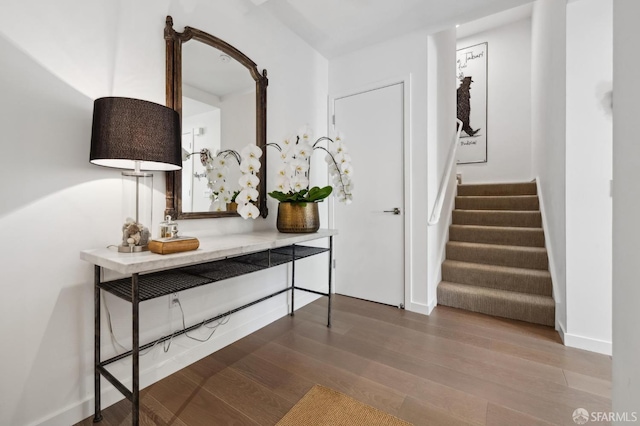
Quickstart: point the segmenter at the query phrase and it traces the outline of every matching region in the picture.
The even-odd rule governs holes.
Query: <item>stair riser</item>
[[[541,276],[524,273],[517,273],[501,271],[488,271],[480,268],[466,267],[461,267],[448,264],[446,261],[442,266],[442,280],[462,284],[532,294],[552,297],[552,283],[550,276]]]
[[[438,297],[438,304],[485,314],[529,322],[549,326],[554,326],[555,322],[555,308],[544,306],[538,306],[518,301],[506,301],[501,297],[480,296],[472,294],[461,294],[438,287],[437,293]]]
[[[493,226],[527,227],[536,228],[542,228],[542,223],[540,212],[536,212],[520,211],[516,212],[504,211],[483,211],[453,210],[453,224],[468,225]]]
[[[475,195],[480,196],[503,195],[537,195],[537,187],[535,182],[531,183],[500,184],[474,185],[458,185],[457,192],[459,196],[473,196]]]
[[[457,246],[447,242],[446,251],[446,258],[452,260],[493,265],[535,269],[548,270],[548,260],[546,251],[532,253],[526,250],[507,249],[501,246],[490,247],[481,249],[471,247]]]
[[[537,196],[506,196],[502,197],[498,196],[494,197],[457,196],[455,202],[455,208],[463,210],[502,210],[533,211],[539,210],[539,202]]]
[[[544,232],[540,229],[512,229],[508,230],[494,229],[490,227],[474,227],[472,228],[454,225],[450,227],[449,236],[451,241],[457,241],[481,243],[536,247],[545,247]]]

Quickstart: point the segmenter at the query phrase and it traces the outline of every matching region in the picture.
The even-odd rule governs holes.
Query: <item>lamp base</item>
[[[136,246],[123,245],[119,245],[118,248],[118,252],[121,253],[136,253],[140,252],[149,251],[148,245]]]

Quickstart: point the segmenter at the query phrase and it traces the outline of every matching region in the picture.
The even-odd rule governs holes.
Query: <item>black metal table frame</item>
[[[100,292],[108,282],[101,282],[101,266],[94,265],[94,374],[95,408],[93,422],[96,423],[102,421],[101,404],[101,376],[108,380],[112,385],[132,403],[132,425],[139,426],[139,417],[140,389],[139,376],[140,372],[139,361],[140,352],[157,344],[186,333],[208,323],[215,321],[283,293],[291,290],[291,307],[290,316],[294,316],[295,307],[294,302],[295,289],[328,297],[327,327],[331,327],[331,308],[333,236],[329,236],[329,248],[313,254],[318,254],[329,251],[328,284],[328,294],[317,291],[295,286],[296,254],[296,244],[291,245],[291,256],[292,272],[291,285],[261,298],[219,315],[141,346],[139,340],[139,306],[140,302],[139,273],[134,273],[131,277],[132,331],[132,349],[128,351],[101,362],[101,314],[100,310],[101,296]],[[132,391],[128,388],[106,369],[107,365],[123,359],[132,356]],[[254,253],[254,254],[268,252],[269,263],[265,269],[279,265],[271,265],[271,255],[272,249]],[[160,297],[173,293],[167,292],[145,299]],[[227,258],[204,262],[203,264],[226,260]],[[217,281],[212,280],[203,286]],[[253,272],[249,271],[241,275]],[[123,297],[115,293],[119,297]]]

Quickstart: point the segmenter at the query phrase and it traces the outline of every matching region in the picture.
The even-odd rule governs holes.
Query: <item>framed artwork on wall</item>
[[[487,62],[488,46],[486,42],[457,50],[456,61],[456,69],[458,82],[457,95],[457,117],[463,124],[457,155],[457,164],[480,163],[487,162]]]

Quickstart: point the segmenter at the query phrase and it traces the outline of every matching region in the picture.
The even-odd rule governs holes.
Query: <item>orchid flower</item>
[[[226,204],[219,200],[216,200],[212,203],[211,208],[214,211],[220,212],[221,211],[226,211]]]
[[[309,187],[309,181],[306,177],[298,175],[295,176],[290,179],[290,185],[292,190],[296,192],[298,192]]]
[[[287,177],[289,168],[287,164],[281,164],[276,170],[276,172],[277,176],[282,177]]]
[[[304,142],[311,143],[312,135],[312,129],[307,125],[305,125],[298,130],[297,134],[300,142]]]
[[[353,167],[348,163],[343,163],[340,168],[340,172],[350,178],[353,176]]]
[[[295,157],[297,158],[306,159],[310,157],[313,152],[313,148],[309,142],[305,141],[301,141],[293,148],[293,152]]]
[[[214,168],[213,171],[213,176],[216,180],[220,180],[225,178],[229,173],[229,168],[225,166],[219,169]]]
[[[259,160],[255,158],[245,158],[240,165],[240,168],[241,172],[246,174],[249,173],[256,173],[260,170],[261,164]]]
[[[213,183],[212,190],[216,193],[222,193],[226,191],[227,190],[225,181],[217,181]]]
[[[250,158],[258,159],[261,158],[262,154],[262,149],[256,145],[252,145],[250,144],[245,147],[241,152],[241,156],[243,159]]]
[[[295,145],[296,141],[295,136],[291,135],[289,135],[283,139],[282,144],[282,148],[281,146],[282,151],[283,151],[287,150],[294,145]]]
[[[257,201],[258,196],[259,194],[257,190],[252,188],[247,188],[240,191],[240,192],[236,197],[236,201],[240,204],[244,204],[249,203],[252,201]]]
[[[252,174],[244,174],[240,177],[239,182],[240,186],[245,189],[248,188],[255,188],[259,185],[259,181],[258,177]]]
[[[238,213],[245,219],[251,218],[253,219],[257,218],[260,214],[260,212],[256,206],[251,203],[247,203],[242,205],[238,207]]]
[[[275,186],[278,191],[285,193],[289,192],[291,189],[290,183],[288,178],[284,176],[277,175],[275,179]]]
[[[220,169],[224,167],[228,164],[228,160],[225,157],[221,156],[217,156],[213,158],[212,163],[213,168],[218,169]]]
[[[295,174],[308,172],[309,168],[309,163],[306,161],[299,159],[296,158],[289,163],[290,170]]]
[[[226,191],[219,195],[219,199],[223,201],[226,205],[226,203],[230,203],[232,198],[232,194],[228,191]]]

